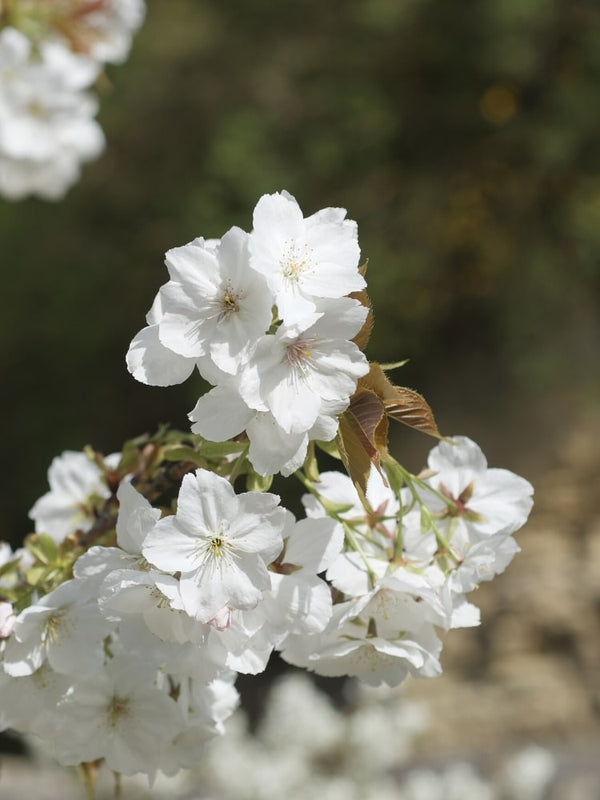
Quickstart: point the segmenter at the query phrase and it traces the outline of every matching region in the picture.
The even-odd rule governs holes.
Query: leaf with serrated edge
[[[432,410],[424,398],[417,392],[409,388],[395,386],[388,379],[380,365],[371,362],[369,374],[359,379],[359,386],[373,391],[382,401],[388,416],[410,427],[437,438],[443,438],[439,432]]]
[[[396,395],[395,399],[384,400],[386,412],[390,417],[410,427],[439,439],[443,438],[439,432],[432,410],[424,398],[414,390],[403,387],[394,387]]]

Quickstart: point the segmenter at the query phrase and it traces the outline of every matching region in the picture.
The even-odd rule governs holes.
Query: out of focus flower
[[[104,147],[104,136],[95,118],[98,107],[97,98],[88,92],[105,63],[123,61],[129,50],[132,34],[141,23],[145,9],[143,0],[10,0],[0,19],[0,194],[11,200],[18,200],[30,195],[52,200],[60,199],[79,177],[81,164],[98,157]]]
[[[87,531],[94,523],[94,501],[110,497],[110,491],[103,480],[100,468],[83,452],[68,451],[54,458],[48,472],[50,491],[37,500],[29,513],[30,518],[34,520],[37,533],[49,533],[57,542],[76,530]],[[121,454],[112,454],[105,459],[106,466],[115,466]]]
[[[20,199],[32,193],[47,199],[58,199],[79,176],[81,163],[97,157],[104,147],[104,137],[95,117],[98,101],[84,90],[95,80],[99,67],[95,62],[82,55],[71,53],[60,44],[52,41],[41,43],[35,58],[31,42],[19,30],[7,28],[0,32],[0,192],[10,199]]]

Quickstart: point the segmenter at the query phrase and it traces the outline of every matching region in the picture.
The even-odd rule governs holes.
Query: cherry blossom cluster
[[[420,677],[432,677],[442,672],[439,657],[443,646],[436,631],[479,625],[479,609],[467,600],[465,595],[503,571],[519,549],[512,535],[525,523],[532,505],[532,487],[526,480],[503,469],[489,469],[481,449],[467,437],[454,437],[440,443],[429,455],[427,472],[423,478],[405,476],[406,486],[396,494],[376,470],[372,469],[363,503],[349,477],[338,472],[324,472],[303,499],[308,519],[337,518],[351,547],[344,547],[325,573],[337,595],[331,619],[319,637],[289,636],[281,654],[289,662],[327,676],[354,675],[370,685],[397,685],[409,674]]]
[[[212,441],[222,442],[245,432],[249,441],[249,460],[260,475],[291,474],[304,463],[309,440],[331,441],[337,434],[339,414],[347,408],[359,378],[368,372],[368,361],[352,339],[363,328],[368,308],[349,295],[366,287],[360,271],[356,222],[347,219],[344,209],[327,208],[305,218],[296,200],[286,192],[263,196],[254,209],[253,229],[249,234],[234,226],[219,241],[199,239],[167,252],[166,259],[170,280],[162,286],[147,317],[148,325],[134,338],[126,359],[134,377],[147,384],[165,386],[184,381],[196,369],[214,388],[200,399],[190,414],[193,431]]]
[[[124,60],[129,50],[132,34],[142,22],[145,9],[144,0],[0,0],[0,194],[13,201],[32,195],[54,200],[61,197],[78,178],[81,163],[97,158],[104,148],[104,136],[95,118],[98,107],[97,99],[90,91],[105,63],[117,63]]]
[[[50,490],[29,511],[36,528],[20,551],[0,551],[0,726],[31,732],[51,741],[60,764],[92,764],[102,759],[117,773],[171,773],[194,764],[236,706],[235,675],[262,673],[275,650],[289,663],[326,676],[355,676],[372,685],[398,686],[406,676],[433,677],[440,673],[441,631],[479,624],[479,612],[466,595],[503,570],[519,549],[512,535],[524,524],[533,502],[529,482],[503,469],[489,469],[479,446],[465,437],[441,438],[427,403],[415,391],[391,384],[382,366],[368,363],[362,351],[370,330],[370,309],[359,259],[356,225],[341,209],[325,209],[305,218],[291,195],[282,192],[259,199],[250,234],[234,227],[219,241],[199,239],[166,253],[170,279],[159,291],[145,326],[129,348],[128,367],[137,379],[164,386],[183,381],[196,369],[214,386],[191,411],[191,433],[166,430],[126,442],[121,453],[66,452],[49,469]],[[390,456],[387,440],[388,419],[398,420],[439,439],[422,474],[413,475]],[[297,477],[305,489],[304,518],[297,520],[268,489],[276,472]],[[318,470],[319,449],[340,460],[347,473]]]

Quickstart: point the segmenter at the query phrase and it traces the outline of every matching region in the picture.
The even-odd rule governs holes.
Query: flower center
[[[231,563],[232,559],[236,557],[235,550],[235,546],[229,541],[227,533],[229,529],[229,521],[223,520],[219,526],[219,530],[210,534],[205,536],[202,540],[198,540],[200,545],[198,556],[202,558],[204,565],[219,565]]]
[[[240,302],[243,296],[241,292],[236,292],[231,284],[230,280],[227,280],[223,294],[218,300],[219,322],[228,317],[233,313],[239,312],[240,308]]]
[[[170,608],[170,602],[167,596],[155,585],[150,592],[150,596],[155,602],[157,608],[161,609],[166,608]]]
[[[311,359],[315,339],[308,339],[298,338],[286,346],[286,356],[288,363],[292,366],[300,369],[304,368],[305,364]]]
[[[286,243],[280,262],[282,273],[284,278],[293,282],[299,283],[302,276],[312,265],[311,254],[311,250],[306,244],[302,245],[297,244],[294,240]]]
[[[49,644],[53,644],[58,640],[60,629],[63,623],[62,619],[66,610],[62,609],[52,613],[47,619],[45,625],[43,637],[44,641]]]
[[[110,726],[114,728],[122,717],[129,715],[129,699],[120,697],[115,695],[110,701],[107,707],[107,712]]]
[[[223,554],[223,552],[226,548],[226,542],[222,536],[213,536],[209,541],[207,548],[208,551],[213,558],[220,558]]]

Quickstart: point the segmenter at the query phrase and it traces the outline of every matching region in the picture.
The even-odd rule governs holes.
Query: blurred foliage
[[[250,230],[252,209],[260,194],[288,188],[308,213],[327,205],[345,206],[357,222],[377,319],[368,355],[382,361],[411,358],[401,380],[424,392],[435,408],[474,389],[492,404],[516,397],[544,397],[566,383],[597,389],[600,280],[600,4],[595,0],[340,0],[275,3],[270,0],[148,0],[148,16],[126,65],[111,68],[104,81],[100,119],[109,141],[105,156],[86,169],[81,182],[62,203],[0,203],[3,301],[0,329],[5,457],[2,503],[5,513],[2,537],[16,539],[29,529],[24,513],[45,489],[45,469],[54,454],[89,442],[108,453],[125,439],[168,421],[182,428],[200,390],[199,380],[168,390],[137,385],[125,371],[123,355],[166,275],[163,252],[199,235],[220,236],[234,223]]]

